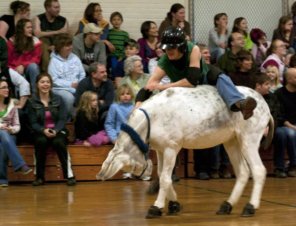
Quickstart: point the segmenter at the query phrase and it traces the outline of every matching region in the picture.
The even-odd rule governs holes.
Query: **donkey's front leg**
[[[165,205],[166,197],[170,202],[170,206],[168,207],[174,210],[172,211],[169,208],[169,213],[174,212],[174,213],[179,212],[179,208],[174,208],[177,206],[175,205],[180,206],[177,202],[177,196],[175,191],[172,185],[172,179],[171,177],[173,169],[175,164],[176,158],[176,153],[173,149],[167,148],[164,151],[163,156],[162,171],[160,174],[159,183],[160,181],[160,187],[158,195],[154,205],[149,208],[146,218],[151,218],[160,217],[162,214],[162,209],[163,209]],[[178,211],[175,210],[178,209]]]

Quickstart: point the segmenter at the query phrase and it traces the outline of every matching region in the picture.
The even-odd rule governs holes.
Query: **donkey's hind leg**
[[[232,164],[234,172],[236,176],[236,180],[235,185],[232,191],[230,196],[227,201],[223,202],[220,208],[216,213],[222,215],[226,214],[230,214],[231,210],[232,210],[232,206],[236,204],[241,196],[246,185],[248,181],[250,172],[247,164],[240,150],[241,150],[241,146],[236,138],[235,138],[223,144],[226,150]]]

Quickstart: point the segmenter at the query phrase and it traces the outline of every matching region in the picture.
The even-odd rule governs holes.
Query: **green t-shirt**
[[[187,54],[185,57],[185,64],[183,68],[182,69],[178,68],[174,65],[174,61],[170,61],[165,53],[161,58],[160,58],[158,62],[158,66],[163,70],[165,71],[166,75],[170,78],[171,82],[176,82],[183,79],[187,77],[190,63],[190,57],[192,50],[195,45],[193,43],[189,42],[187,44]],[[199,84],[203,84],[205,80],[204,79],[209,70],[207,65],[206,64],[202,58],[200,61],[200,69],[203,76],[202,77],[199,81]]]

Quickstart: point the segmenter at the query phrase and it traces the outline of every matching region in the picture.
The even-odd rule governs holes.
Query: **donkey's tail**
[[[268,147],[269,147],[272,141],[274,133],[274,120],[272,116],[270,114],[270,119],[268,125],[268,133],[266,137],[263,141],[261,145],[265,151]]]

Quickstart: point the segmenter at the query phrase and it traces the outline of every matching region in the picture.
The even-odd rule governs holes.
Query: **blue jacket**
[[[113,143],[114,143],[117,138],[120,131],[121,125],[121,124],[126,122],[133,108],[134,107],[132,103],[114,103],[110,106],[105,123],[105,130],[108,136]]]

